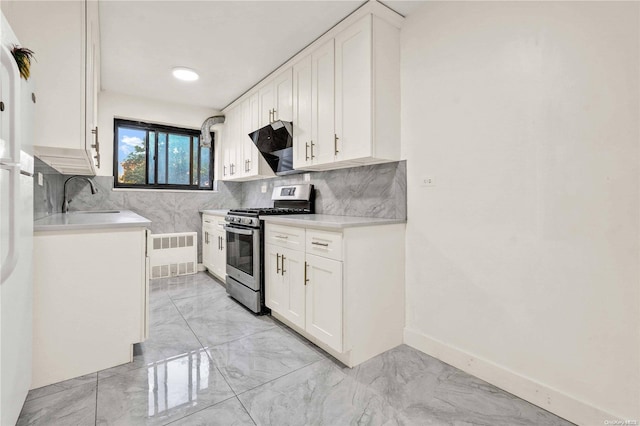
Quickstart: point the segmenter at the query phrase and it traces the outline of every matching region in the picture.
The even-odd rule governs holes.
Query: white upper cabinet
[[[361,164],[371,164],[389,161],[396,161],[400,159],[400,63],[399,28],[374,15],[368,15],[335,36],[335,161],[334,165],[339,167]]]
[[[336,129],[335,154],[336,160],[346,160],[363,158],[371,155],[372,147],[372,83],[371,14],[336,36],[335,40],[336,66]]]
[[[306,57],[294,66],[294,92],[293,96],[294,108],[293,118],[294,126],[293,134],[294,142],[294,168],[307,168],[313,165],[319,165],[331,163],[335,160],[334,143],[334,40],[332,39],[320,47],[310,55]]]
[[[306,48],[225,110],[226,114],[251,97],[258,95],[258,127],[264,127],[275,120],[293,121],[293,164],[295,169],[326,170],[400,160],[400,28],[404,18],[375,1],[367,3]]]
[[[222,179],[241,181],[271,177],[275,176],[248,135],[259,128],[260,110],[260,97],[258,91],[234,107],[226,111],[225,124],[225,129],[222,147],[223,162]]]
[[[31,74],[37,86],[35,118],[37,125],[34,130],[34,151],[36,155],[61,173],[94,175],[99,163],[97,117],[97,98],[100,86],[99,72],[100,64],[99,21],[97,0],[62,2],[43,2],[15,1],[3,5],[3,10],[23,46],[34,51],[36,60],[32,62]]]
[[[334,161],[334,125],[335,97],[334,92],[335,88],[334,55],[334,40],[330,40],[311,55],[312,63],[312,133],[312,146],[311,155],[312,163],[316,165],[328,164]]]
[[[293,121],[293,95],[292,68],[287,68],[259,89],[260,115],[259,128],[278,120],[289,121]]]
[[[293,132],[294,154],[293,164],[294,168],[301,168],[312,164],[312,157],[310,151],[313,139],[312,132],[312,68],[311,54],[294,65],[293,70]]]

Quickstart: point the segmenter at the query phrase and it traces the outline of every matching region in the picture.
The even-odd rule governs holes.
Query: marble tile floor
[[[17,425],[189,425],[465,425],[569,425],[572,424],[491,385],[405,345],[399,346],[352,369],[346,368],[320,349],[269,316],[256,317],[227,296],[223,285],[205,273],[152,281],[150,303],[150,339],[134,347],[134,362],[30,391]]]

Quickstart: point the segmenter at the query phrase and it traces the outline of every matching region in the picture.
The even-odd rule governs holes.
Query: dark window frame
[[[114,118],[113,170],[114,182],[114,188],[133,189],[187,190],[212,191],[214,186],[213,182],[214,176],[214,133],[211,133],[212,142],[209,157],[209,187],[200,186],[201,147],[200,145],[201,133],[197,130],[125,119]],[[175,134],[190,137],[189,158],[189,184],[158,184],[158,159],[159,155],[158,146],[160,132],[166,134],[166,147],[169,147],[169,134]],[[146,163],[144,184],[120,183],[118,173],[120,163],[119,154],[119,127],[131,128],[145,131],[145,157]],[[154,145],[154,151],[155,157],[152,163],[154,170],[154,183],[149,183],[149,157],[150,153],[149,146],[150,132],[155,132]],[[194,137],[198,137],[198,170],[193,170],[194,160]],[[168,165],[169,157],[168,152],[165,159],[167,163],[164,173],[168,173]],[[198,184],[194,184],[194,173],[198,176]]]

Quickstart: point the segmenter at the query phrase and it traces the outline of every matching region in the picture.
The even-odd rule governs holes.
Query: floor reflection
[[[199,392],[209,387],[209,377],[211,364],[205,348],[152,363],[148,365],[148,416],[152,417],[165,411],[187,404],[191,404],[197,400]]]

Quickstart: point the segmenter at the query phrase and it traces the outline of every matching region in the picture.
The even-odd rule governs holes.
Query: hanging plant
[[[28,80],[30,74],[30,70],[31,60],[34,59],[34,52],[30,49],[13,45],[11,52],[18,66],[20,74],[23,79]]]

